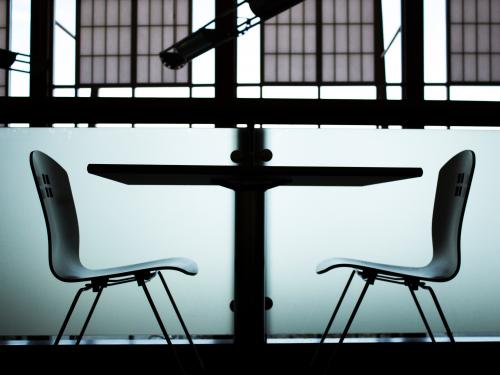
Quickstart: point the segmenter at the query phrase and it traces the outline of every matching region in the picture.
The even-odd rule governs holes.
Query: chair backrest
[[[427,268],[429,272],[429,278],[446,282],[456,276],[460,267],[460,241],[462,224],[467,201],[475,167],[475,156],[473,151],[466,150],[459,153],[449,160],[440,170],[437,185],[434,206],[432,225],[433,259]]]
[[[33,150],[30,155],[30,163],[37,190],[43,210],[48,234],[49,250],[49,263],[52,273],[59,279],[66,281],[76,281],[80,272],[83,268],[79,257],[79,231],[76,211],[71,190],[69,179],[65,170],[54,160],[42,152]]]

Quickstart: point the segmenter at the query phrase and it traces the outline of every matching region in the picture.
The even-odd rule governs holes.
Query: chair
[[[441,168],[438,178],[433,211],[432,228],[433,257],[428,265],[421,267],[404,267],[343,258],[332,258],[324,260],[318,265],[316,270],[317,274],[323,274],[334,269],[344,267],[353,269],[345,287],[323,334],[313,362],[315,361],[337,314],[356,271],[365,280],[365,284],[343,332],[339,340],[339,345],[343,342],[352,323],[369,286],[377,280],[398,284],[408,287],[423,322],[432,342],[436,341],[414,291],[420,288],[428,290],[437,309],[450,341],[454,343],[454,338],[435,293],[432,288],[423,281],[444,282],[452,280],[458,273],[460,266],[460,245],[461,229],[467,200],[475,166],[475,156],[472,151],[466,150],[456,155]]]
[[[146,285],[152,278],[158,275],[185,333],[190,345],[194,350],[199,366],[204,367],[195,348],[191,337],[172,295],[160,270],[169,270],[176,271],[193,276],[197,274],[198,268],[195,262],[186,258],[172,258],[118,267],[96,270],[87,268],[81,264],[79,256],[79,229],[76,212],[69,180],[67,173],[57,162],[41,151],[33,151],[30,155],[30,165],[47,226],[49,249],[49,262],[50,270],[57,279],[66,282],[87,282],[84,287],[80,288],[75,296],[54,343],[55,345],[59,343],[68,322],[83,291],[91,290],[97,294],[75,344],[79,345],[104,288],[131,282],[137,282],[144,292],[167,343],[173,345]],[[177,356],[174,352],[178,364],[182,369]]]

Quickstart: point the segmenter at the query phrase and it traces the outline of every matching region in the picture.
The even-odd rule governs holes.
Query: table
[[[89,173],[129,185],[218,185],[234,190],[236,194],[235,229],[235,271],[234,326],[235,344],[255,347],[264,345],[266,341],[265,310],[264,237],[265,190],[279,186],[361,186],[413,178],[422,176],[422,168],[346,167],[309,167],[246,165],[234,166],[159,165],[89,164],[87,169]]]

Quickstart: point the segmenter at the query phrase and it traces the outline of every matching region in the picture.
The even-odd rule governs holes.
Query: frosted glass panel
[[[462,264],[458,277],[447,283],[430,283],[435,289],[452,329],[458,335],[500,335],[500,301],[496,287],[500,282],[498,270],[500,238],[500,202],[498,198],[498,161],[500,157],[500,131],[434,130],[306,130],[266,130],[266,145],[273,153],[272,165],[406,167],[422,167],[424,177],[363,187],[279,187],[268,191],[266,201],[266,251],[267,293],[275,303],[268,315],[270,336],[318,334],[323,331],[349,275],[349,269],[336,269],[324,275],[316,275],[315,267],[323,259],[334,256],[349,257],[393,264],[418,266],[427,264],[431,256],[431,219],[438,171],[446,161],[461,150],[472,149],[478,159],[462,230]],[[425,329],[408,290],[398,285],[377,282],[369,290],[350,331],[354,334],[391,333],[424,333]],[[340,334],[363,286],[363,281],[356,276],[331,333]],[[418,296],[435,332],[445,333],[429,294],[418,290]]]
[[[193,277],[170,271],[164,273],[189,328],[196,335],[226,335],[232,333],[232,313],[228,307],[233,295],[234,201],[233,191],[215,186],[129,186],[88,174],[87,163],[230,164],[229,155],[236,147],[235,130],[150,129],[3,129],[0,133],[0,156],[3,179],[0,188],[0,206],[3,214],[0,224],[0,248],[2,252],[0,298],[3,306],[0,313],[0,335],[56,335],[75,292],[83,283],[69,284],[58,281],[49,271],[45,223],[29,166],[29,153],[36,149],[46,152],[59,162],[69,174],[79,219],[82,263],[91,268],[100,268],[176,256],[190,257],[198,262],[200,273]],[[88,335],[140,335],[161,334],[141,289],[135,283],[105,289],[88,329]],[[155,278],[148,285],[170,332],[177,334],[182,332],[159,279]],[[81,298],[81,303],[65,334],[77,334],[90,307],[93,294]]]

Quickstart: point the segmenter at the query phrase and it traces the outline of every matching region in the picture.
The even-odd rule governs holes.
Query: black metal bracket
[[[256,130],[254,124],[249,124],[247,128],[241,129],[243,142],[240,142],[241,148],[232,152],[230,158],[234,163],[253,166],[262,164],[264,162],[268,162],[272,160],[273,154],[271,150],[267,149],[262,149],[262,135],[260,131]]]
[[[266,311],[271,310],[274,304],[273,300],[269,297],[265,297],[265,309]],[[231,311],[234,312],[234,300],[231,300],[230,304],[229,305]]]
[[[92,279],[90,283],[85,285],[85,290],[93,289],[91,290],[94,292],[99,292],[101,288],[103,289],[107,287],[109,279],[107,278],[103,278],[99,279]]]
[[[358,270],[358,275],[369,284],[372,285],[373,285],[377,277],[377,273],[372,271],[366,270],[360,270],[359,272]]]

